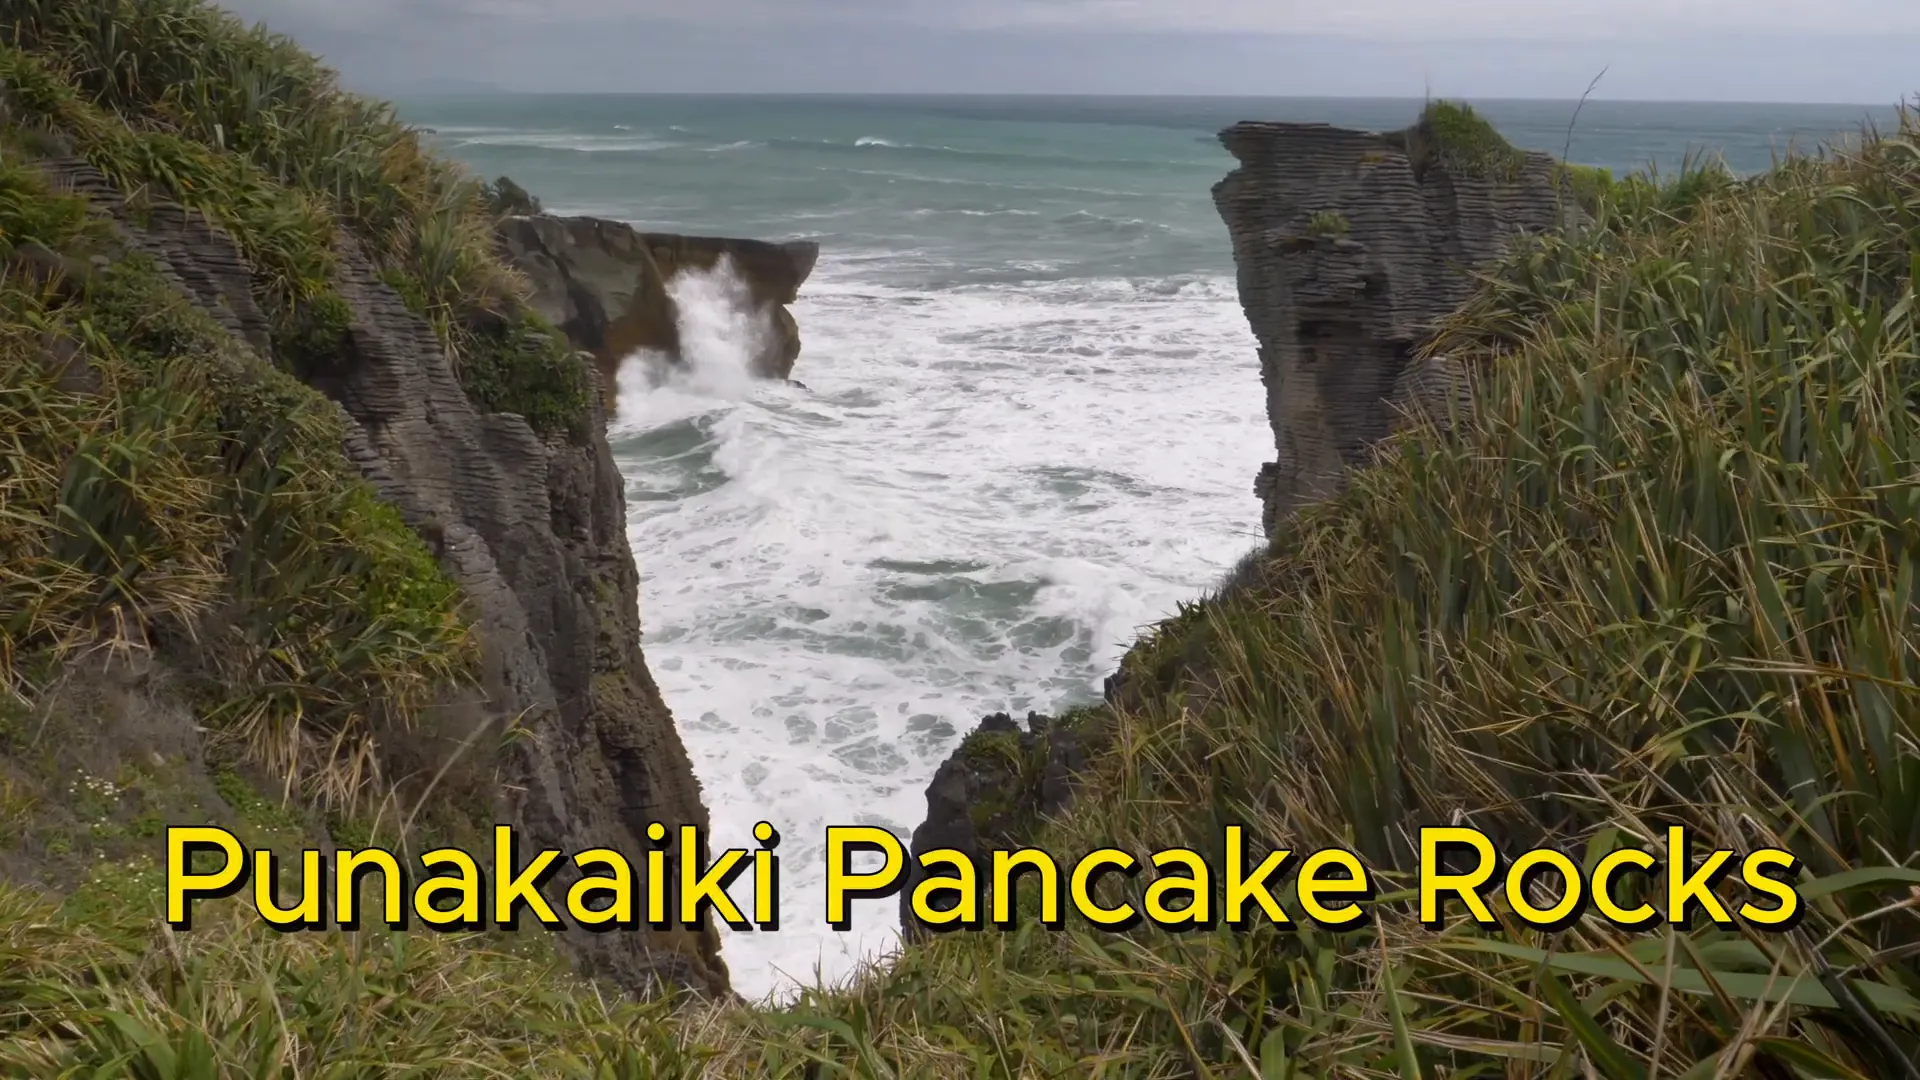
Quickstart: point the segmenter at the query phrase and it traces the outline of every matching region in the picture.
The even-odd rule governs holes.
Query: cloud
[[[1491,39],[1576,41],[1600,38],[1653,38],[1674,35],[1858,35],[1863,26],[1880,35],[1920,33],[1920,5],[1904,0],[1564,0],[1558,4],[1533,0],[1237,0],[698,0],[321,0],[232,0],[229,6],[253,18],[288,18],[345,29],[463,23],[469,28],[550,25],[637,27],[652,25],[705,26],[891,25],[993,31],[1021,30],[1340,35],[1399,41]]]
[[[1276,96],[1382,96],[1577,97],[1595,72],[1610,67],[1599,96],[1667,99],[1892,102],[1913,91],[1911,58],[1920,52],[1920,2],[1901,0],[225,0],[236,11],[298,38],[363,88],[398,95],[427,84],[592,92],[1111,93]]]

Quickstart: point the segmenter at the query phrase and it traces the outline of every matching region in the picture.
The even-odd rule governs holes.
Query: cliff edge
[[[497,226],[501,254],[531,282],[533,309],[564,331],[577,348],[592,353],[603,378],[611,385],[621,363],[638,349],[653,349],[677,360],[681,346],[678,317],[669,287],[676,277],[686,272],[710,272],[725,259],[746,289],[741,300],[751,316],[763,320],[753,370],[766,379],[789,379],[801,348],[798,326],[788,308],[818,260],[818,244],[806,241],[775,243],[757,240],[641,232],[624,223],[599,218],[522,214],[504,217]]]
[[[649,822],[707,827],[708,817],[688,755],[640,652],[637,568],[628,543],[622,485],[594,401],[585,437],[537,434],[520,414],[482,412],[467,398],[428,322],[409,310],[363,256],[344,250],[335,283],[347,317],[341,349],[308,380],[344,413],[344,449],[369,483],[427,542],[465,598],[480,656],[475,686],[437,701],[424,725],[388,735],[377,748],[384,775],[438,775],[454,797],[479,799],[499,821],[511,823],[528,849],[645,851]],[[267,319],[252,298],[247,261],[224,234],[164,201],[143,207],[137,223],[114,185],[84,161],[68,157],[42,163],[58,191],[72,191],[110,222],[127,250],[150,258],[160,277],[249,349],[271,356]],[[642,993],[670,985],[723,994],[729,982],[713,927],[698,932],[650,930],[636,939],[574,930],[564,936],[580,970]]]
[[[1545,154],[1515,150],[1465,106],[1440,101],[1404,132],[1372,133],[1313,123],[1241,122],[1221,132],[1220,139],[1241,165],[1213,189],[1215,203],[1230,232],[1242,305],[1255,335],[1277,454],[1256,479],[1266,533],[1302,503],[1336,493],[1347,470],[1363,462],[1371,445],[1390,432],[1403,409],[1465,392],[1461,373],[1446,358],[1416,359],[1435,322],[1462,303],[1476,286],[1472,273],[1496,262],[1516,234],[1555,229],[1573,212],[1562,167]]]
[[[0,640],[0,786],[35,808],[0,873],[57,894],[104,870],[117,888],[154,864],[154,823],[267,818],[278,850],[382,845],[408,856],[444,844],[493,853],[496,822],[515,827],[518,871],[536,850],[616,849],[639,869],[632,888],[645,896],[649,825],[707,827],[699,782],[641,652],[637,570],[591,367],[527,302],[490,248],[492,223],[469,176],[427,153],[391,112],[341,95],[313,58],[210,7],[185,2],[136,35],[143,70],[278,70],[275,98],[239,107],[224,89],[177,106],[166,79],[117,81],[94,63],[97,29],[149,14],[142,5],[104,3],[86,17],[23,11],[0,55],[0,355],[8,391],[8,526],[0,535],[10,575],[63,588],[9,590]],[[712,923],[698,929],[566,930],[551,937],[576,970],[641,995],[676,986],[721,996],[729,984]],[[563,897],[582,871],[562,859],[546,894]]]

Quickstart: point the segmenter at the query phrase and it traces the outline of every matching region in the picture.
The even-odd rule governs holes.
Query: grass
[[[1564,163],[1556,166],[1556,181],[1564,186],[1567,192],[1582,209],[1590,214],[1595,212],[1614,184],[1614,178],[1610,170],[1601,167]]]
[[[1216,594],[1187,605],[1133,649],[1074,806],[1036,834],[1052,850],[1193,848],[1216,859],[1226,823],[1297,850],[1341,845],[1389,881],[1370,925],[1098,933],[1082,924],[936,937],[780,1009],[683,1001],[610,1002],[552,965],[475,938],[387,933],[276,935],[232,906],[188,935],[155,931],[148,883],[104,874],[100,894],[59,910],[0,886],[0,1071],[10,1075],[272,1076],[1400,1078],[1909,1078],[1920,1050],[1920,697],[1915,690],[1920,522],[1920,124],[1744,181],[1709,166],[1606,184],[1580,229],[1517,250],[1432,343],[1483,372],[1473,415],[1397,435],[1339,497],[1298,514]],[[10,259],[0,334],[4,668],[24,695],[49,652],[220,626],[238,634],[221,730],[269,755],[285,720],[351,733],[456,663],[452,598],[416,540],[341,471],[317,398],[284,371],[224,354],[192,312],[167,305],[137,265],[61,283],[62,256],[90,251],[88,221],[0,161],[0,238]],[[522,324],[468,241],[464,189],[374,108],[318,93],[327,78],[287,46],[171,0],[146,4],[10,5],[7,88],[133,182],[246,194],[240,210],[206,207],[242,234],[293,341],[326,341],[316,221],[361,240],[454,346]],[[1677,823],[1703,847],[1783,847],[1798,856],[1807,917],[1787,934],[1694,924],[1625,932],[1588,915],[1552,933],[1520,926],[1497,894],[1501,927],[1419,924],[1402,894],[1420,826],[1459,820],[1513,848],[1547,841],[1585,865],[1619,843],[1658,848]],[[1429,146],[1476,167],[1511,160],[1461,116],[1428,110]],[[549,389],[501,375],[502,401]],[[238,620],[206,619],[225,597],[241,600]]]
[[[1335,237],[1343,236],[1350,232],[1351,223],[1344,215],[1336,211],[1321,210],[1314,213],[1310,216],[1307,228],[1310,236]]]
[[[463,677],[472,656],[456,590],[420,539],[368,487],[340,449],[343,430],[337,408],[316,392],[254,357],[159,279],[150,262],[111,248],[76,197],[52,195],[31,167],[10,160],[0,171],[0,232],[13,252],[60,253],[84,275],[45,277],[17,257],[0,278],[0,535],[0,679],[9,698],[30,703],[64,658],[103,648],[155,648],[176,657],[198,681],[204,720],[241,752],[326,800],[350,802],[364,791],[371,735],[383,724],[401,723],[447,683]],[[107,256],[107,268],[93,269],[88,254]]]
[[[678,1029],[661,1022],[666,1006],[604,1001],[552,964],[489,950],[476,936],[287,935],[269,943],[238,927],[238,913],[178,935],[127,919],[94,918],[85,923],[16,892],[0,892],[0,1020],[0,1071],[10,1076],[74,1075],[77,1069],[107,1075],[192,1080],[232,1077],[391,1075],[396,1056],[432,1052],[426,1075],[550,1075],[612,1080],[658,1076],[649,1067],[676,1057]]]
[[[338,243],[348,236],[397,284],[410,306],[434,325],[476,403],[489,410],[522,412],[542,433],[585,439],[593,373],[524,304],[525,284],[495,256],[492,237],[494,190],[422,148],[418,134],[395,118],[390,105],[342,93],[333,74],[292,43],[198,0],[4,0],[0,72],[20,121],[59,131],[84,156],[131,193],[149,189],[206,214],[232,232],[257,272],[260,297],[297,364],[316,321],[325,329]],[[540,399],[521,399],[535,385]]]
[[[1510,143],[1490,123],[1468,104],[1444,99],[1429,101],[1411,127],[1390,136],[1408,155],[1411,167],[1417,176],[1423,175],[1430,166],[1438,163],[1455,175],[1510,181],[1517,178],[1525,162],[1525,154]]]

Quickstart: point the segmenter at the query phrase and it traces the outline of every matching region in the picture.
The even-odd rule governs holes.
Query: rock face
[[[984,881],[991,866],[982,858],[993,850],[1019,845],[1023,832],[1044,817],[1064,810],[1071,798],[1075,775],[1085,766],[1086,750],[1082,735],[1049,717],[1029,712],[1026,732],[1007,713],[988,715],[937,772],[927,791],[928,816],[912,835],[910,850],[915,857],[936,849],[957,849],[977,861]],[[914,862],[907,885],[900,894],[900,921],[904,939],[922,939],[932,931],[913,914],[911,900],[914,887],[927,876]]]
[[[623,223],[596,218],[525,215],[503,218],[498,227],[501,253],[532,283],[534,308],[566,333],[577,348],[593,353],[604,377],[611,381],[621,362],[638,349],[654,349],[676,357],[680,350],[679,323],[667,285],[683,271],[709,271],[726,258],[747,290],[750,305],[765,322],[761,348],[753,361],[755,373],[769,379],[788,379],[801,349],[797,325],[788,307],[818,260],[818,244],[800,241],[779,244],[755,240],[642,233]]]
[[[612,847],[625,853],[644,877],[647,824],[708,826],[708,817],[689,758],[641,655],[636,566],[627,541],[623,488],[597,415],[585,442],[541,438],[516,414],[479,414],[455,379],[446,354],[429,325],[408,310],[365,257],[343,250],[336,288],[351,310],[348,347],[315,386],[338,404],[350,421],[347,454],[428,542],[468,598],[484,663],[478,691],[444,703],[425,730],[395,735],[383,745],[387,775],[439,777],[435,799],[467,797],[519,831],[524,849]],[[117,223],[126,247],[150,255],[168,280],[256,352],[266,349],[268,321],[253,301],[248,266],[230,239],[200,218],[163,203],[135,219],[109,181],[83,162],[62,159],[48,168],[57,184],[78,192]],[[702,930],[596,934],[572,929],[560,937],[581,970],[643,993],[665,982],[725,994],[728,980],[714,927]],[[546,895],[562,897],[573,871],[569,862]]]
[[[1215,203],[1230,230],[1242,305],[1256,337],[1278,459],[1264,466],[1256,482],[1266,533],[1301,504],[1333,494],[1408,406],[1429,405],[1466,393],[1465,375],[1443,358],[1412,362],[1433,323],[1466,299],[1474,286],[1469,272],[1500,258],[1515,234],[1557,228],[1572,210],[1550,156],[1516,152],[1511,170],[1476,172],[1420,152],[1413,132],[1377,134],[1317,124],[1244,122],[1224,130],[1219,138],[1241,165],[1213,189]]]

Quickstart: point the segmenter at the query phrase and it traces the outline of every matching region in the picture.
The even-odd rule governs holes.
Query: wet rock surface
[[[505,217],[497,224],[500,253],[533,285],[532,307],[565,332],[575,347],[593,354],[604,376],[611,381],[621,362],[638,350],[651,349],[677,359],[681,346],[678,315],[668,286],[680,274],[712,270],[725,259],[744,286],[750,316],[764,320],[759,352],[752,359],[755,374],[767,379],[788,380],[801,350],[798,326],[788,308],[818,260],[818,245],[808,241],[777,243],[746,239],[641,232],[619,221],[537,214]]]

